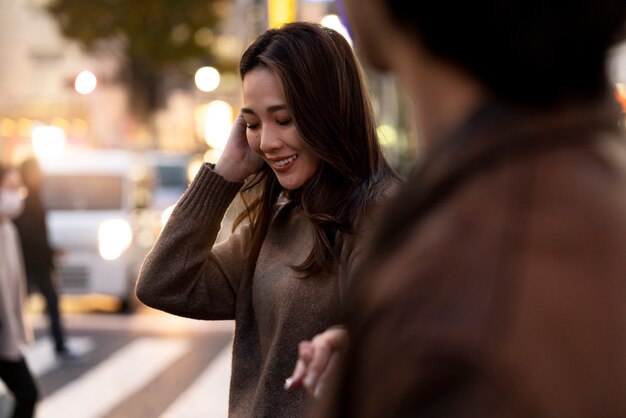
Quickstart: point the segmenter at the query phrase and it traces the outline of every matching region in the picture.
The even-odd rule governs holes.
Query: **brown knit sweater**
[[[279,204],[258,258],[254,276],[250,279],[245,255],[249,244],[248,236],[242,227],[223,242],[214,245],[224,214],[243,184],[230,182],[213,172],[211,165],[205,163],[173,212],[164,230],[143,264],[137,284],[137,297],[146,305],[180,316],[209,320],[235,320],[235,330],[229,409],[230,417],[298,417],[303,415],[309,399],[304,390],[288,391],[283,390],[284,381],[291,374],[297,358],[298,342],[310,339],[339,321],[339,309],[349,273],[361,254],[361,245],[353,236],[344,241],[343,255],[337,275],[320,274],[309,278],[301,278],[288,266],[301,264],[312,248],[312,236],[308,222],[297,207]],[[360,235],[371,228],[371,215],[359,222]]]

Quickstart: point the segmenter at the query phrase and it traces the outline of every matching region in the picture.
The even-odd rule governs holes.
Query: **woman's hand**
[[[303,386],[311,394],[316,397],[319,397],[323,391],[329,377],[333,374],[333,370],[336,368],[341,354],[348,347],[348,335],[346,330],[342,327],[331,327],[322,333],[318,334],[310,341],[302,341],[299,345],[299,357],[293,372],[291,376],[285,381],[285,389],[289,390]]]
[[[252,150],[248,144],[246,136],[246,123],[241,112],[234,123],[226,146],[220,158],[215,166],[215,172],[221,175],[227,180],[234,182],[242,182],[249,176],[259,171],[265,161],[259,155]]]

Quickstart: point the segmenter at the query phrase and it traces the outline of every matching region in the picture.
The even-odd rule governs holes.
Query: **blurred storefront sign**
[[[268,0],[268,23],[269,27],[278,27],[286,23],[291,22],[296,20],[298,16],[297,11],[297,0]]]

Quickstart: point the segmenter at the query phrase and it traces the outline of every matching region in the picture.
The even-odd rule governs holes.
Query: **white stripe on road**
[[[175,400],[159,418],[226,418],[228,415],[228,407],[229,387],[231,372],[232,343],[226,346],[212,361],[202,374],[196,379],[188,389]]]
[[[58,360],[56,355],[54,346],[51,338],[46,337],[37,340],[34,344],[28,347],[25,353],[26,361],[32,373],[37,377],[42,376],[52,370],[62,365],[62,361]],[[69,337],[67,343],[69,349],[75,356],[83,356],[93,350],[94,346],[93,339],[88,337]]]
[[[64,386],[50,396],[43,399],[37,409],[37,418],[95,418],[103,416],[122,401],[135,393],[165,370],[174,362],[188,351],[190,345],[182,339],[150,338],[139,338],[118,351],[77,379]]]
[[[44,337],[36,340],[34,343],[27,346],[24,355],[29,368],[35,377],[40,377],[49,372],[63,365],[63,363],[57,359],[53,343],[51,337]],[[68,348],[77,356],[83,356],[94,349],[94,343],[92,338],[86,337],[69,337],[67,341]],[[0,396],[6,395],[7,389],[1,380],[0,383]]]

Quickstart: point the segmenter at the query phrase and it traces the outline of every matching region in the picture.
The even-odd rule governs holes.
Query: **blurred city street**
[[[27,361],[37,377],[42,398],[37,411],[36,418],[127,418],[131,417],[158,418],[226,417],[230,373],[231,343],[233,327],[231,322],[205,322],[176,317],[140,306],[134,314],[122,314],[107,312],[73,312],[65,314],[65,323],[68,331],[70,348],[77,356],[69,361],[60,361],[55,358],[52,342],[47,333],[46,318],[39,313],[30,314],[36,333],[36,342],[27,350]],[[0,417],[7,417],[10,400],[4,389],[0,391]]]
[[[62,360],[55,356],[55,343],[50,334],[44,299],[36,292],[29,296],[26,320],[32,324],[36,339],[24,353],[41,393],[35,418],[227,418],[234,322],[228,321],[199,321],[174,316],[145,307],[135,299],[135,284],[142,264],[177,203],[204,162],[215,163],[222,154],[242,105],[239,61],[249,42],[265,29],[295,20],[312,21],[336,30],[352,45],[349,25],[336,0],[193,0],[181,2],[143,2],[96,0],[0,0],[0,166],[18,168],[27,160],[36,161],[42,175],[38,187],[19,187],[21,199],[38,194],[52,261],[45,266],[61,297],[61,316],[73,357]],[[413,109],[393,75],[379,73],[363,62],[363,74],[371,94],[377,135],[390,164],[401,175],[406,174],[423,149],[414,120]],[[626,113],[626,43],[617,46],[607,58],[615,97]],[[245,208],[237,197],[225,215],[217,242],[229,237],[233,220]],[[13,400],[0,379],[0,418],[9,418]]]

